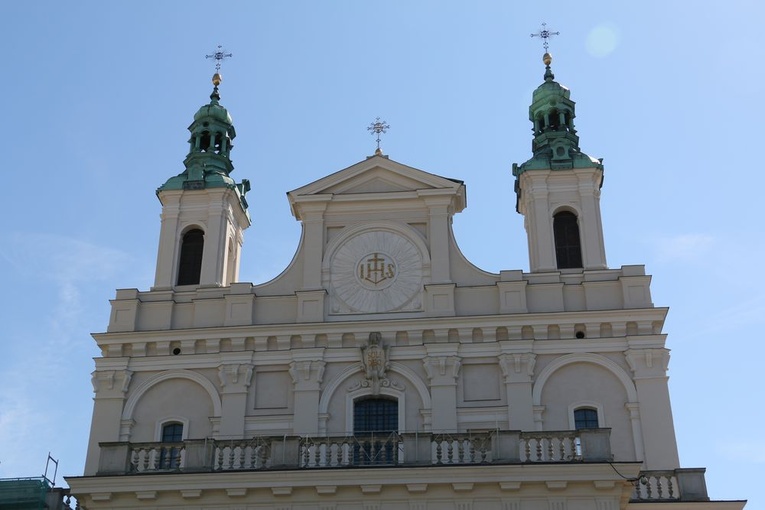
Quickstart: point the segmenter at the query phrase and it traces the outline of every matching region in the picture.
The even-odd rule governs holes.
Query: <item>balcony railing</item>
[[[215,439],[191,440],[175,443],[102,443],[98,475],[185,471],[222,471],[301,468],[305,469],[384,465],[456,465],[493,463],[576,462],[602,462],[611,460],[610,442],[610,428],[577,431],[539,432],[495,431],[460,433],[393,433],[332,437],[300,437],[296,436],[258,437],[246,440],[223,440]]]
[[[658,471],[643,471],[635,482],[631,501],[709,501],[705,480],[705,468],[693,468],[691,469],[681,469]]]
[[[171,443],[131,443],[125,442],[101,443],[98,476],[159,473],[220,472],[292,469],[326,469],[352,467],[416,465],[427,466],[509,464],[612,462],[609,428],[572,431],[543,431],[539,432],[495,431],[456,433],[390,433],[347,436],[313,437],[286,436],[253,438],[245,440],[202,439]],[[708,501],[703,469],[677,469],[664,471],[643,471],[635,482],[631,501]]]

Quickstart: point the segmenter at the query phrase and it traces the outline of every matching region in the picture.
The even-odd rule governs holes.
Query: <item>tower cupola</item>
[[[211,187],[237,187],[244,201],[244,195],[249,189],[249,181],[243,180],[238,187],[230,175],[234,168],[230,155],[236,133],[231,116],[226,108],[220,104],[219,86],[222,81],[221,75],[216,72],[212,78],[213,88],[209,103],[200,107],[188,129],[191,135],[189,141],[189,152],[184,161],[185,171],[169,180],[157,191],[173,189],[201,189]],[[246,202],[242,204],[246,207]]]
[[[236,184],[230,175],[234,168],[230,156],[236,134],[230,113],[220,103],[219,85],[223,79],[217,71],[212,78],[213,87],[209,102],[197,111],[190,126],[189,152],[184,160],[184,171],[166,181],[156,192],[162,206],[162,225],[154,289],[165,289],[190,285],[213,286],[226,286],[238,281],[240,255],[244,231],[251,223],[245,195],[251,188],[248,179]]]
[[[575,103],[570,97],[570,90],[556,81],[551,68],[552,56],[547,52],[542,56],[545,67],[544,82],[534,91],[529,111],[529,120],[533,123],[532,158],[521,165],[514,166],[514,172],[516,176],[525,171],[538,168],[553,169],[566,169],[592,166],[593,162],[599,165],[598,161],[581,152],[578,135],[574,125],[575,111]]]
[[[544,29],[538,35],[544,39],[545,52],[542,59],[545,66],[544,81],[534,92],[529,110],[529,118],[533,124],[532,157],[521,165],[513,164],[517,211],[524,216],[529,248],[530,268],[532,272],[585,269],[590,270],[607,268],[603,238],[599,201],[603,177],[603,162],[580,151],[578,135],[574,125],[575,104],[570,97],[570,90],[557,82],[551,68],[552,57],[547,50],[547,38],[557,34]]]

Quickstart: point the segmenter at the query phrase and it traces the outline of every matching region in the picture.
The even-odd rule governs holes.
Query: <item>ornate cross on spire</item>
[[[381,121],[378,116],[375,121],[367,128],[370,134],[375,134],[377,135],[376,139],[377,147],[374,155],[382,155],[382,152],[380,146],[381,139],[380,135],[385,134],[390,127],[385,121]]]
[[[220,70],[222,61],[227,58],[232,57],[232,53],[226,53],[223,49],[221,45],[218,45],[216,51],[209,55],[206,55],[205,58],[210,59],[210,58],[215,59],[216,63],[215,66],[217,74]]]
[[[549,48],[548,39],[561,33],[557,31],[553,32],[547,29],[546,23],[542,22],[542,28],[536,33],[532,33],[530,37],[539,37],[543,39],[543,47],[547,53]]]

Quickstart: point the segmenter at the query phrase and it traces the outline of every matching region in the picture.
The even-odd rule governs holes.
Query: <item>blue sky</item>
[[[765,470],[760,320],[765,314],[765,293],[760,261],[765,250],[760,209],[765,183],[762,157],[764,35],[757,24],[765,18],[761,2],[737,0],[693,5],[681,0],[634,2],[385,1],[177,2],[15,2],[4,5],[0,34],[5,57],[4,112],[0,141],[3,153],[0,255],[5,304],[0,311],[0,477],[41,475],[48,450],[61,461],[60,473],[76,475],[82,472],[92,405],[90,377],[97,348],[89,333],[105,330],[114,289],[152,285],[161,209],[153,191],[167,179],[183,170],[188,126],[196,109],[208,100],[213,63],[203,57],[221,44],[234,55],[223,66],[222,102],[232,113],[238,134],[232,155],[235,179],[249,178],[253,188],[248,197],[253,224],[246,235],[240,279],[260,283],[277,275],[291,260],[301,232],[291,213],[284,193],[363,159],[375,149],[366,127],[378,116],[390,123],[382,148],[395,161],[467,182],[468,208],[454,219],[457,240],[466,256],[484,270],[529,268],[522,217],[515,213],[511,164],[530,157],[528,103],[543,74],[541,41],[528,37],[544,22],[562,34],[550,42],[556,79],[572,89],[582,150],[606,163],[602,208],[608,265],[646,264],[656,306],[671,306],[665,329],[672,352],[670,388],[683,467],[706,466],[710,495],[717,499],[751,499],[748,508],[765,507],[755,476]]]

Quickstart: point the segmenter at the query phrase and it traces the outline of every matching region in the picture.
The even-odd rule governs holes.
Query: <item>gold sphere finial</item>
[[[543,63],[547,66],[549,66],[551,64],[552,60],[552,55],[549,53],[547,52],[543,55],[542,59]]]
[[[219,86],[222,81],[222,75],[216,72],[213,76],[212,78],[212,82],[215,87]]]

